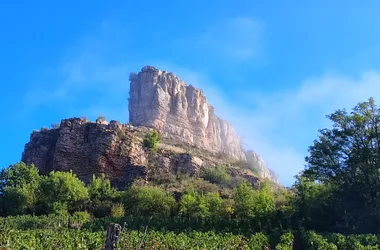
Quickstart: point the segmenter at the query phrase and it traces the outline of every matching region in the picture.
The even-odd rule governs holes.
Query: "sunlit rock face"
[[[268,179],[272,181],[272,182],[279,183],[277,177],[273,171],[268,168],[266,163],[262,157],[258,154],[251,150],[247,150],[246,153],[247,162],[250,167],[256,171],[261,178]]]
[[[141,125],[154,128],[167,136],[172,136],[179,140],[214,152],[218,152],[240,160],[245,160],[245,155],[242,149],[240,141],[233,128],[228,122],[220,118],[215,115],[213,106],[210,105],[201,90],[197,89],[191,85],[187,85],[180,79],[173,74],[150,66],[144,66],[139,74],[133,73],[130,76],[129,120],[131,124],[137,126]]]

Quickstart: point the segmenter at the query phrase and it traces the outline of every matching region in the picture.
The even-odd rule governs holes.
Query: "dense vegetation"
[[[172,176],[153,173],[154,178],[146,185],[135,184],[124,190],[115,190],[104,176],[94,176],[90,183],[86,184],[81,181],[72,172],[51,172],[48,176],[40,175],[36,167],[20,162],[2,170],[0,177],[0,225],[0,247],[40,249],[101,249],[105,237],[104,231],[110,222],[116,222],[124,226],[120,244],[122,249],[134,249],[142,243],[148,249],[221,249],[235,249],[239,246],[246,249],[262,249],[266,246],[276,249],[298,249],[379,249],[380,212],[380,110],[372,98],[366,102],[360,103],[350,112],[339,110],[328,116],[333,124],[332,129],[322,129],[318,139],[310,146],[305,170],[298,175],[295,184],[287,190],[274,190],[269,182],[262,183],[258,189],[253,189],[248,183],[230,176],[223,166],[203,171],[197,179],[184,176]],[[154,134],[150,134],[143,140],[147,147],[154,149],[159,138]],[[184,187],[180,194],[171,192],[171,178],[177,179]]]

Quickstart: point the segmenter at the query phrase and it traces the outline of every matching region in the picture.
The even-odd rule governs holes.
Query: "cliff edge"
[[[246,158],[239,139],[231,125],[226,121],[216,116],[214,112],[214,107],[210,105],[202,91],[197,89],[191,85],[187,85],[180,79],[173,74],[150,66],[144,66],[139,74],[133,73],[130,76],[129,120],[131,124],[135,126],[143,126],[155,128],[163,135],[176,137],[175,139],[180,140],[192,145],[203,148],[209,151],[220,152],[234,158],[241,160],[245,160]]]
[[[116,186],[123,187],[137,180],[147,181],[155,176],[154,171],[162,172],[164,176],[183,174],[191,176],[199,176],[202,169],[223,165],[228,166],[228,170],[231,175],[242,177],[254,185],[258,185],[261,179],[266,178],[277,184],[277,179],[273,172],[267,168],[265,161],[259,155],[252,151],[244,152],[239,139],[231,125],[226,121],[216,116],[213,108],[208,102],[202,91],[186,84],[173,74],[150,66],[144,66],[139,74],[134,73],[130,74],[129,124],[122,124],[116,121],[107,122],[103,119],[99,119],[95,122],[91,122],[86,119],[77,118],[63,119],[59,126],[49,129],[43,129],[33,132],[22,154],[22,161],[28,164],[35,164],[43,174],[47,174],[51,171],[73,171],[78,177],[86,182],[90,181],[93,175],[105,174]],[[143,147],[143,139],[146,134],[155,129],[160,132],[161,141],[157,153]]]

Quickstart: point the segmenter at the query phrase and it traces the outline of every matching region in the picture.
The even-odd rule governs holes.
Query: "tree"
[[[210,215],[209,207],[207,203],[207,201],[204,195],[203,194],[199,194],[194,190],[189,190],[181,197],[180,204],[180,214],[186,218],[191,221],[202,222]]]
[[[88,185],[88,190],[91,201],[99,201],[112,200],[116,198],[117,198],[118,194],[117,190],[111,187],[110,179],[106,179],[104,174],[101,174],[101,176],[97,178],[94,174],[91,181]]]
[[[341,207],[341,210],[335,214],[336,222],[341,227],[354,232],[374,232],[380,222],[380,124],[380,109],[376,106],[373,98],[369,98],[368,101],[357,104],[349,114],[346,110],[338,110],[326,117],[333,122],[333,128],[319,130],[320,134],[318,139],[314,141],[313,145],[309,147],[309,155],[306,159],[307,165],[305,170],[301,175],[309,180],[331,185],[334,191],[333,197],[336,202],[335,206]]]
[[[37,168],[33,165],[28,165],[23,162],[19,162],[19,163],[12,165],[7,168],[2,170],[0,174],[0,196],[2,196],[3,211],[6,215],[10,215],[26,213],[31,213],[35,211],[37,200],[37,190],[40,183],[40,176]]]
[[[204,169],[201,173],[201,177],[210,182],[214,184],[218,184],[223,186],[227,186],[229,183],[231,179],[231,175],[227,173],[227,171],[226,167],[222,166],[217,166],[215,167],[211,167]]]
[[[103,173],[99,178],[94,175],[91,181],[87,186],[90,200],[89,209],[96,217],[103,217],[112,214],[112,208],[116,206],[120,202],[121,194],[116,189],[112,188],[109,180],[105,178]]]
[[[158,218],[166,218],[170,216],[176,204],[174,197],[171,195],[166,193],[162,188],[155,186],[142,186],[140,187],[133,185],[125,192],[124,200],[124,204],[126,204],[126,211],[136,216],[152,216]]]
[[[260,190],[254,190],[244,181],[235,191],[235,209],[237,217],[244,228],[249,226],[261,230],[264,225],[268,225],[268,222],[271,218],[275,210],[275,200],[270,188],[269,182],[264,182]]]
[[[143,141],[144,146],[151,149],[155,152],[158,148],[158,144],[160,140],[160,138],[157,130],[154,130],[154,131],[147,133],[144,138]]]
[[[235,211],[237,216],[239,220],[249,220],[254,218],[255,195],[253,189],[245,182],[243,182],[235,191],[234,202],[235,200]]]
[[[82,210],[80,209],[83,208],[89,197],[88,191],[84,183],[75,175],[71,172],[58,172],[52,171],[49,175],[44,177],[41,182],[40,189],[41,201],[43,205],[47,208],[47,212],[53,212],[58,208],[63,211],[66,206],[70,212]]]

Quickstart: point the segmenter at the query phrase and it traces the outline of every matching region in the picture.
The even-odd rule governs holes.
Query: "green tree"
[[[253,219],[255,215],[254,211],[255,203],[255,194],[253,189],[245,182],[243,182],[235,191],[234,202],[235,200],[235,211],[237,216],[239,220],[249,220]]]
[[[226,167],[222,166],[218,166],[214,167],[210,167],[205,169],[201,172],[201,177],[208,181],[212,183],[217,184],[224,186],[227,186],[229,183],[231,179],[231,175],[228,173]]]
[[[244,181],[235,191],[235,209],[237,217],[244,228],[249,226],[259,230],[263,229],[264,224],[267,228],[268,227],[275,210],[275,200],[270,188],[269,182],[264,182],[259,190],[254,190]]]
[[[133,185],[125,193],[124,200],[124,204],[126,204],[126,212],[130,213],[137,216],[153,216],[157,218],[165,218],[170,216],[172,212],[175,208],[176,203],[174,197],[171,195],[166,193],[162,188],[155,186],[142,186],[140,187]]]
[[[144,146],[153,150],[153,151],[157,151],[158,147],[158,144],[160,140],[159,134],[157,130],[154,130],[154,131],[147,133],[144,138],[143,141]]]
[[[40,196],[42,204],[46,207],[48,212],[54,212],[58,206],[59,209],[67,207],[70,212],[78,211],[82,209],[84,205],[88,200],[89,196],[88,191],[85,185],[76,175],[71,172],[58,172],[52,171],[49,175],[44,177],[41,182],[40,189]]]
[[[112,200],[116,198],[117,198],[118,194],[117,190],[113,188],[112,187],[109,179],[106,179],[104,174],[100,174],[102,175],[99,177],[95,177],[97,176],[93,175],[92,179],[88,185],[88,190],[91,201],[97,201]]]
[[[355,232],[375,232],[380,222],[380,173],[379,169],[380,163],[380,109],[376,106],[373,98],[369,98],[368,102],[362,102],[355,106],[349,114],[346,110],[338,110],[326,117],[333,123],[332,128],[319,130],[320,134],[318,139],[314,141],[313,145],[309,147],[309,154],[306,158],[307,165],[305,170],[301,175],[307,179],[332,186],[334,191],[332,198],[335,202],[334,206],[344,208],[336,212],[335,219],[331,224],[337,224],[338,228]]]
[[[224,208],[224,202],[223,200],[217,192],[212,192],[214,193],[207,193],[205,196],[205,200],[208,211],[207,216],[208,214],[208,218],[206,218],[207,222],[207,224],[216,228],[224,222],[228,215],[225,211]]]
[[[202,194],[197,193],[195,190],[189,190],[181,197],[180,204],[180,214],[186,218],[191,221],[203,222],[210,214],[209,206],[208,206],[207,202],[206,197]]]
[[[326,230],[326,226],[330,225],[333,220],[334,222],[335,212],[333,209],[332,196],[332,189],[331,185],[326,184],[316,183],[305,178],[301,176],[299,176],[296,181],[294,191],[295,195],[292,200],[291,204],[293,208],[295,223],[294,227],[299,228],[313,229],[314,230],[321,231]]]
[[[10,215],[26,213],[31,213],[35,211],[37,200],[37,190],[40,183],[40,176],[37,168],[33,165],[28,165],[20,161],[19,163],[12,165],[7,168],[2,170],[0,174],[0,196],[2,196],[3,211],[6,215]]]
[[[101,217],[108,216],[112,214],[112,207],[116,206],[121,200],[121,192],[117,191],[116,189],[112,188],[110,181],[106,179],[103,173],[99,178],[94,175],[91,181],[87,186],[89,194],[90,202],[89,207],[89,211],[97,217]]]

